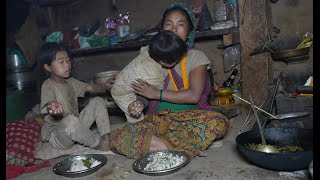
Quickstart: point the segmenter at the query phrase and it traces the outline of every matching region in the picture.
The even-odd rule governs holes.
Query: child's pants
[[[71,115],[66,116],[61,120],[61,124],[52,132],[50,137],[49,142],[54,148],[61,149],[67,149],[71,148],[74,144],[76,142],[85,146],[93,147],[97,146],[100,140],[100,136],[106,134],[111,132],[110,123],[105,101],[102,97],[95,97],[89,101],[89,103],[81,112],[79,118],[75,116]],[[97,128],[100,135],[95,134],[90,128],[94,122],[96,122]]]

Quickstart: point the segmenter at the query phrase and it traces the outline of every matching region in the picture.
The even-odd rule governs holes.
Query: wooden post
[[[240,30],[236,29],[234,30],[229,34],[227,34],[223,35],[223,42],[224,46],[229,46],[231,45],[240,43],[240,36],[239,31]]]
[[[50,22],[50,28],[53,29],[54,29],[56,25],[55,20],[55,16],[53,8],[53,6],[47,6],[48,14]]]
[[[248,100],[251,94],[253,98],[256,106],[260,106],[266,99],[268,95],[269,83],[272,82],[272,62],[269,53],[265,53],[253,56],[249,56],[250,51],[258,46],[263,44],[269,40],[272,39],[273,35],[271,20],[271,13],[270,4],[269,0],[239,0],[239,12],[240,32],[241,54],[241,63],[240,65],[242,78],[242,97]],[[245,109],[250,108],[246,106]]]

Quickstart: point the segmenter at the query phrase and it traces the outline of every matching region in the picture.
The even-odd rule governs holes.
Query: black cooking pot
[[[250,143],[261,144],[261,139],[259,131],[258,129],[245,132],[241,134],[236,137],[236,141],[238,149],[242,154],[245,158],[254,164],[267,169],[283,171],[290,171],[308,168],[313,158],[313,129],[293,128],[267,128],[262,130],[267,143],[268,144],[279,146],[292,145],[302,147],[304,150],[300,152],[272,153],[267,153],[254,150],[246,146]]]

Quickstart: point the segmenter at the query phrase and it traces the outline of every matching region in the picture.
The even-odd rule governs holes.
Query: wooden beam
[[[237,28],[235,29],[229,34],[227,34],[223,35],[223,42],[224,46],[229,46],[231,45],[240,43],[240,38],[239,29]]]
[[[50,22],[50,28],[53,29],[54,29],[56,25],[55,20],[55,16],[54,11],[52,6],[48,6],[47,8],[48,12],[48,14]]]
[[[260,106],[266,99],[268,95],[269,84],[272,79],[272,62],[269,53],[260,54],[255,56],[248,56],[251,50],[261,45],[262,45],[273,37],[273,33],[272,29],[270,4],[269,0],[239,0],[240,44],[241,42],[241,62],[240,66],[242,78],[242,97],[245,99],[249,99],[250,94],[255,101],[255,105]],[[246,109],[251,107],[245,107]]]
[[[78,1],[76,0],[23,0],[28,3],[37,4],[41,6],[53,6],[62,5],[74,2],[74,1]]]
[[[148,44],[151,37],[147,38],[148,39],[143,38],[139,40],[123,42],[111,46],[105,47],[98,47],[86,48],[76,49],[72,50],[72,54],[76,56],[81,56],[88,55],[96,53],[104,53],[117,51],[130,50],[137,50],[142,46],[144,46]],[[224,34],[236,33],[240,34],[238,28],[226,28],[228,29],[211,30],[199,32],[196,32],[196,38],[195,36],[196,41],[199,39],[223,35]]]

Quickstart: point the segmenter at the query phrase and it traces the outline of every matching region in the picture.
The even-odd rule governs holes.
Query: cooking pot
[[[22,57],[17,54],[8,54],[10,55],[6,55],[6,67],[8,72],[20,72],[25,71],[27,67],[27,63],[26,62],[23,58],[24,57]]]
[[[114,71],[110,71],[100,72],[95,74],[95,80],[96,84],[100,84],[105,85],[106,82],[113,74],[121,72],[116,70]],[[102,96],[105,100],[107,104],[107,108],[108,107],[112,106],[117,107],[117,106],[114,101],[111,95],[110,91],[105,92]]]
[[[32,71],[24,71],[26,72],[11,73],[7,74],[6,79],[6,87],[11,89],[22,90],[31,90],[36,88],[36,82],[34,74]]]
[[[254,164],[263,168],[274,170],[285,171],[290,171],[308,168],[313,158],[313,129],[293,128],[267,128],[262,130],[263,131],[267,144],[278,146],[292,145],[301,147],[304,151],[299,152],[267,153],[251,149],[246,146],[250,143],[261,144],[261,139],[260,134],[258,129],[253,130],[242,133],[236,137],[236,141],[238,149],[245,158],[250,162]]]

